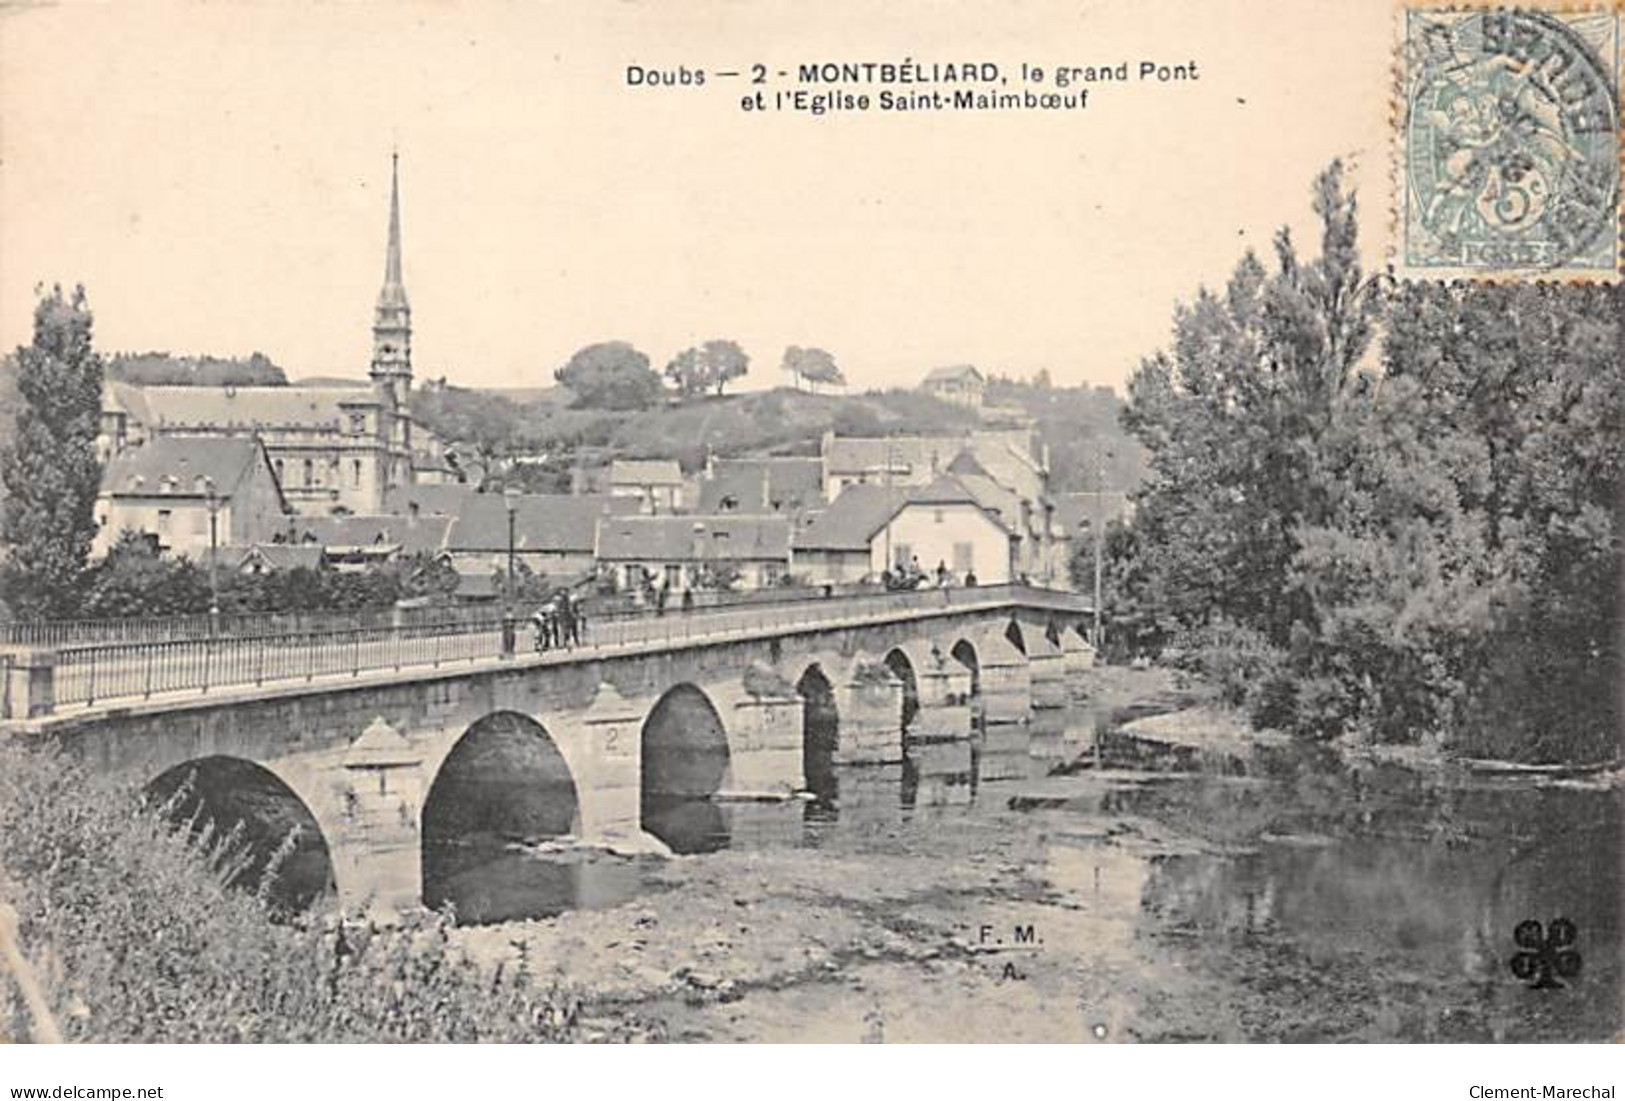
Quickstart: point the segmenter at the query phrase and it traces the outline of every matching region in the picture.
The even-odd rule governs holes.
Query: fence
[[[318,631],[231,634],[71,646],[57,650],[54,690],[57,705],[91,705],[99,701],[150,698],[156,695],[302,681],[403,668],[431,668],[503,658],[505,627],[517,631],[516,649],[531,650],[529,623],[519,619],[508,626],[488,613],[484,620],[451,623],[399,623]],[[1074,595],[1013,585],[802,599],[588,618],[584,637],[577,646],[551,651],[543,660],[569,661],[581,656],[655,646],[704,643],[963,610],[1019,606],[1077,614],[1085,609]]]

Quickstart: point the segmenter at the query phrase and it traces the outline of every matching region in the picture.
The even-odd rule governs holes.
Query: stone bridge
[[[658,636],[590,644],[568,652],[495,654],[472,661],[381,669],[53,707],[0,723],[6,735],[53,740],[98,771],[131,779],[162,798],[199,798],[274,844],[300,826],[288,868],[303,867],[345,907],[385,914],[455,898],[434,874],[435,847],[480,834],[533,841],[548,838],[625,851],[663,851],[658,812],[668,801],[783,798],[822,785],[836,766],[901,762],[906,749],[937,758],[931,774],[966,784],[1026,776],[1062,755],[1057,728],[1037,720],[1067,703],[1067,682],[1094,661],[1082,629],[1089,608],[1074,595],[1014,586],[818,603],[817,616],[797,608],[732,617],[680,616]],[[40,697],[39,673],[53,664],[36,656],[9,664],[8,698]],[[916,795],[924,804],[952,796],[928,786]]]

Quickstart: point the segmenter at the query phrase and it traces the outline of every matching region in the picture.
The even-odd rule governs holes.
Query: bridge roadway
[[[947,785],[1022,776],[1062,752],[1055,743],[1038,748],[1033,717],[1065,705],[1069,681],[1094,661],[1081,632],[1091,609],[1074,594],[1011,584],[700,609],[592,622],[581,646],[535,653],[528,623],[520,621],[511,653],[497,624],[391,627],[22,649],[3,655],[6,709],[0,736],[44,737],[79,754],[96,768],[168,793],[187,777],[212,816],[242,820],[270,846],[299,825],[302,860],[344,905],[381,913],[456,900],[455,889],[435,874],[435,853],[478,833],[531,838],[562,837],[623,850],[661,847],[654,815],[663,800],[781,797],[816,783],[832,764],[896,763],[912,748],[949,762]]]

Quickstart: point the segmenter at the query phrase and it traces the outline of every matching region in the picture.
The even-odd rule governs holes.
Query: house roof
[[[146,423],[157,429],[288,427],[293,426],[340,429],[346,424],[350,411],[379,405],[379,397],[371,387],[352,384],[348,386],[273,386],[249,387],[189,386],[150,386],[140,388],[149,414]]]
[[[867,550],[873,538],[899,510],[907,499],[905,488],[861,484],[848,487],[825,509],[812,517],[806,528],[796,533],[794,544],[797,549],[814,550]]]
[[[600,561],[632,561],[641,562],[787,560],[790,546],[790,521],[782,516],[717,515],[605,517],[598,524],[597,556]]]
[[[598,519],[630,506],[602,495],[552,495],[524,494],[515,499],[514,544],[517,551],[591,554],[594,549]],[[465,552],[506,552],[508,545],[508,505],[502,494],[468,495],[458,510],[447,539],[446,549]]]
[[[889,470],[901,476],[916,476],[922,472],[945,470],[966,445],[965,437],[948,436],[845,437],[830,435],[824,439],[823,464],[830,474],[856,474]]]
[[[444,546],[451,518],[443,516],[420,516],[415,518],[396,516],[352,516],[301,516],[294,526],[294,542],[300,544],[312,544],[329,548],[395,547],[406,553],[433,553]]]
[[[381,507],[384,514],[404,516],[411,514],[412,505],[417,504],[418,515],[456,515],[467,500],[475,496],[477,490],[474,486],[462,483],[444,484],[417,484],[391,487],[385,490]]]
[[[778,512],[799,513],[823,503],[822,461],[812,458],[757,458],[713,461],[709,475],[700,480],[698,510],[702,512],[736,511],[750,513]],[[730,497],[734,504],[725,506]]]
[[[868,484],[853,485],[844,490],[828,508],[814,515],[806,528],[795,535],[794,546],[801,550],[867,550],[873,540],[898,513],[911,506],[975,505],[1007,533],[1016,530],[1014,523],[1005,518],[996,506],[1003,499],[993,496],[986,488],[974,489],[961,476],[941,475],[925,486],[887,487]]]
[[[226,546],[219,548],[218,559],[221,566],[233,570],[241,570],[251,561],[256,561],[273,570],[288,570],[296,568],[317,569],[323,564],[323,547],[314,544],[256,543],[239,546]],[[199,558],[206,565],[209,560],[209,552],[205,551]]]
[[[933,368],[924,378],[924,384],[928,386],[938,383],[968,381],[973,380],[979,383],[984,381],[982,374],[975,366],[967,364]]]
[[[682,482],[681,470],[675,460],[614,460],[610,468],[610,484],[634,486],[655,485],[671,485],[680,486]]]
[[[210,481],[217,499],[228,501],[252,476],[256,463],[268,463],[260,440],[250,437],[202,437],[192,438],[158,437],[113,456],[102,476],[102,493],[113,497],[154,496],[207,499]]]

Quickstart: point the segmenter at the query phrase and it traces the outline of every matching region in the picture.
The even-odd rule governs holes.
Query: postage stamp
[[[1614,280],[1620,276],[1621,196],[1620,70],[1622,15],[1609,11],[1424,9],[1404,11],[1397,87],[1395,270],[1400,278],[1525,280],[1544,279]]]

